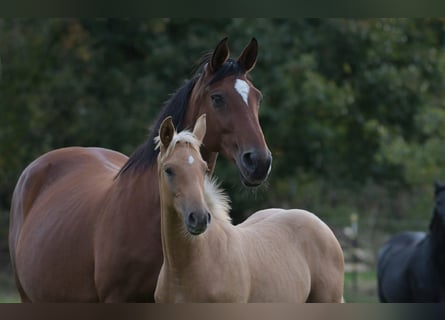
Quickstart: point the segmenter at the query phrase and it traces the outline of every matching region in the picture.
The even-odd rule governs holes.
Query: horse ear
[[[206,132],[206,114],[202,114],[197,120],[194,127],[193,133],[198,140],[202,143],[203,140]]]
[[[173,138],[175,132],[175,128],[171,116],[170,116],[166,118],[165,118],[161,124],[159,131],[159,135],[160,139],[161,142],[164,147],[168,147]]]
[[[224,37],[218,44],[213,52],[209,66],[211,72],[213,73],[217,71],[227,60],[228,59],[230,54],[227,42],[228,42],[228,37]]]
[[[238,58],[237,61],[244,69],[246,73],[247,73],[253,69],[255,65],[257,59],[258,49],[258,43],[256,39],[252,38],[250,42],[244,49]]]

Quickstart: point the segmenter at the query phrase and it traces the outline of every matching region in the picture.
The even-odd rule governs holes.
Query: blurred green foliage
[[[98,146],[110,148],[129,154],[145,139],[149,127],[167,98],[192,75],[194,64],[202,54],[213,48],[221,38],[227,35],[232,53],[235,57],[252,37],[257,37],[260,47],[258,62],[252,74],[254,84],[263,92],[264,100],[260,110],[260,121],[274,158],[271,176],[267,184],[254,191],[241,187],[236,170],[228,161],[219,158],[216,172],[232,199],[234,221],[239,222],[256,209],[275,206],[305,208],[334,223],[347,223],[350,212],[357,212],[366,219],[377,219],[376,227],[385,228],[385,219],[420,218],[427,224],[433,204],[433,180],[445,178],[445,98],[445,21],[438,19],[371,19],[361,20],[327,19],[185,19],[0,19],[0,207],[4,213],[8,210],[13,189],[20,173],[30,161],[48,150],[71,145]],[[7,219],[1,219],[1,230],[7,230]]]

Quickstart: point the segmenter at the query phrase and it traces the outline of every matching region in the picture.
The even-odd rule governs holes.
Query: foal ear
[[[171,116],[165,118],[161,124],[159,131],[159,135],[160,139],[161,142],[164,147],[168,147],[168,146],[172,140],[175,132],[175,128]]]
[[[237,61],[244,69],[246,73],[247,73],[253,69],[255,65],[257,59],[258,49],[258,43],[256,39],[252,38],[250,42],[244,49],[238,58]]]
[[[229,54],[230,54],[227,42],[228,42],[228,37],[224,37],[218,44],[213,52],[209,66],[211,72],[213,73],[217,71],[227,60],[229,58]]]
[[[206,114],[202,114],[197,120],[194,127],[193,132],[194,136],[198,139],[201,144],[203,140],[206,132]]]

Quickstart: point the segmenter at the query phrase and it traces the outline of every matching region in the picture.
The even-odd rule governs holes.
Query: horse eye
[[[168,176],[173,176],[174,174],[173,170],[169,167],[168,167],[164,169],[165,174]]]
[[[212,102],[214,107],[222,107],[224,104],[224,99],[221,95],[217,94],[213,94],[215,95],[211,95]]]

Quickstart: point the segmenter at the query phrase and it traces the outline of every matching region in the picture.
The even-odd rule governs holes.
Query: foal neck
[[[214,180],[206,179],[204,185],[204,196],[206,203],[209,208],[212,218],[211,222],[207,230],[202,234],[195,236],[189,234],[185,226],[181,213],[176,211],[170,200],[166,199],[162,189],[165,185],[164,177],[160,177],[161,221],[161,227],[162,243],[164,255],[164,263],[173,269],[178,270],[182,270],[194,260],[201,259],[204,255],[210,251],[215,251],[216,246],[221,245],[226,246],[227,238],[233,227],[228,213],[230,209],[229,200],[225,193],[217,186]]]

